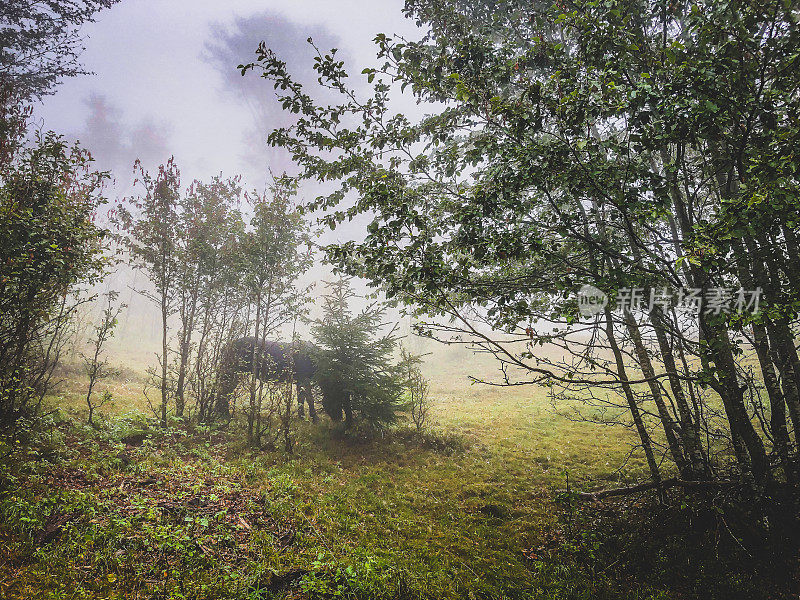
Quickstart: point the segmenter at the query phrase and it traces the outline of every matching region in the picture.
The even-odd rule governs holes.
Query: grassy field
[[[327,421],[317,426],[297,421],[295,453],[248,450],[236,425],[220,430],[176,424],[166,432],[149,423],[141,373],[126,370],[108,385],[117,401],[105,411],[100,432],[83,425],[81,379],[73,372],[52,404],[60,408],[28,450],[3,448],[0,563],[0,598],[429,598],[433,599],[624,598],[779,598],[783,588],[746,557],[751,549],[739,534],[727,536],[715,516],[720,507],[689,508],[678,499],[666,508],[645,495],[601,507],[582,504],[558,490],[598,488],[645,477],[641,459],[635,456],[620,470],[632,441],[629,431],[570,421],[556,414],[540,388],[501,389],[466,384],[458,364],[440,364],[434,386],[433,423],[423,436],[403,426],[376,437],[344,435]],[[687,537],[683,524],[704,524]]]

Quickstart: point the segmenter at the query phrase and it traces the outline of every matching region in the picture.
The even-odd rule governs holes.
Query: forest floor
[[[223,429],[189,426],[177,421],[166,431],[155,427],[148,418],[140,380],[131,372],[109,383],[118,401],[104,412],[100,431],[84,425],[78,383],[65,389],[48,425],[26,444],[0,449],[0,598],[74,599],[89,598],[329,598],[456,599],[701,598],[706,599],[797,598],[798,554],[747,526],[747,520],[718,497],[687,498],[675,490],[664,505],[647,493],[601,504],[582,503],[564,489],[594,489],[646,478],[640,458],[629,455],[630,432],[570,420],[553,409],[542,392],[471,387],[449,392],[437,387],[431,426],[423,435],[403,426],[373,437],[345,435],[325,420],[319,425],[296,421],[294,453],[246,449],[235,423]]]

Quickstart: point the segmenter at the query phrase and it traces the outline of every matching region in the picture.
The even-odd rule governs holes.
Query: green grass
[[[432,428],[425,437],[403,428],[369,440],[342,436],[329,424],[296,423],[294,454],[248,451],[236,426],[224,431],[180,426],[163,433],[130,410],[146,411],[140,380],[131,374],[109,384],[119,400],[105,412],[100,433],[82,425],[81,380],[73,379],[53,401],[62,408],[27,449],[17,448],[2,464],[0,491],[0,598],[428,598],[432,599],[629,598],[696,597],[670,594],[670,581],[629,580],[630,571],[603,547],[606,539],[619,541],[592,509],[565,502],[556,490],[565,486],[567,472],[572,486],[597,488],[612,479],[645,477],[640,457],[634,457],[623,474],[616,473],[631,443],[630,432],[570,421],[554,413],[542,391],[469,387],[448,390],[436,386]],[[141,445],[127,446],[123,440],[139,442],[136,432],[145,434]]]

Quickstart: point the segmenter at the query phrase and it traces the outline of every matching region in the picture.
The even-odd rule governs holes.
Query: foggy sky
[[[99,14],[98,20],[84,29],[88,37],[82,62],[96,74],[67,80],[35,110],[41,125],[80,140],[94,155],[99,167],[113,170],[122,194],[131,177],[133,161],[138,157],[151,169],[174,154],[185,181],[221,173],[227,175],[242,174],[251,188],[263,186],[270,168],[276,172],[292,169],[289,159],[278,151],[266,147],[265,138],[271,128],[287,123],[274,99],[272,86],[253,72],[242,78],[236,66],[254,60],[257,44],[264,39],[304,82],[313,82],[312,53],[305,39],[313,37],[322,50],[336,46],[355,74],[376,56],[372,39],[378,32],[414,34],[414,25],[401,16],[402,0],[353,1],[297,0],[290,2],[243,0],[122,0],[119,4]]]
[[[296,171],[285,152],[267,146],[266,137],[271,129],[291,122],[275,101],[272,85],[254,72],[242,77],[236,65],[253,61],[258,43],[264,39],[302,83],[314,85],[313,50],[306,41],[310,36],[323,52],[335,46],[353,76],[350,83],[356,86],[363,66],[372,65],[377,50],[371,40],[380,32],[419,36],[415,26],[401,15],[403,0],[294,0],[290,2],[243,0],[123,0],[84,28],[86,50],[80,60],[94,74],[64,81],[51,96],[35,107],[35,124],[78,140],[93,153],[98,168],[112,171],[114,182],[105,193],[113,205],[117,199],[133,193],[133,162],[138,158],[151,171],[174,155],[185,183],[218,175],[242,175],[244,187],[263,189],[271,172]],[[103,282],[101,292],[112,288],[122,292],[120,300],[128,304],[114,345],[128,360],[152,362],[159,334],[157,310],[132,290],[147,286],[144,276],[123,268]],[[363,220],[325,234],[322,243],[358,236]],[[331,277],[327,268],[318,266],[305,276],[303,284]],[[320,191],[309,186],[301,189],[301,196],[314,197]]]

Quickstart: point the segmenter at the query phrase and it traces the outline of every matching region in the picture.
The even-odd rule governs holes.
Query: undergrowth
[[[0,446],[0,598],[159,598],[163,599],[272,598],[486,599],[693,598],[780,598],[790,587],[792,554],[784,552],[783,575],[777,579],[775,565],[747,558],[749,540],[726,532],[730,522],[697,517],[676,498],[667,506],[654,504],[648,497],[597,506],[581,504],[554,492],[554,477],[542,467],[455,432],[429,431],[421,436],[409,428],[346,435],[329,425],[297,424],[294,454],[246,449],[234,424],[226,428],[187,426],[177,421],[163,431],[140,415],[133,413],[108,419],[100,432],[57,415],[27,443]],[[715,516],[731,516],[731,507],[710,507]]]

